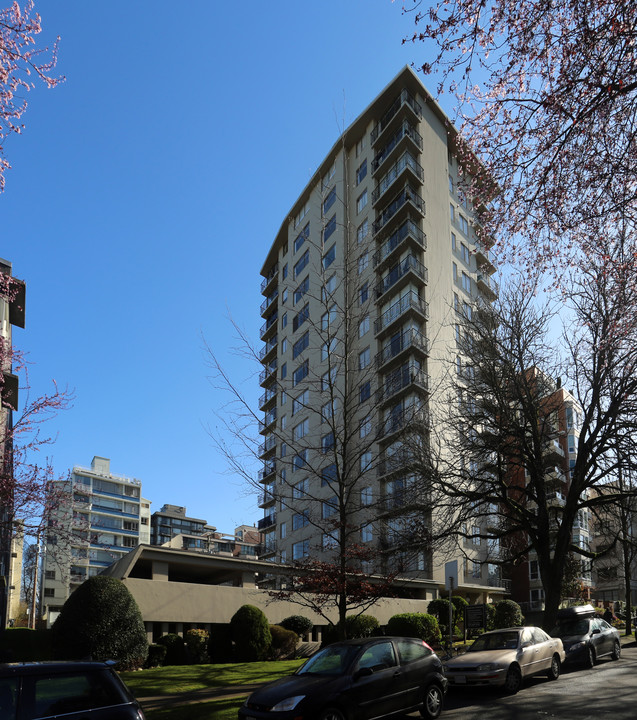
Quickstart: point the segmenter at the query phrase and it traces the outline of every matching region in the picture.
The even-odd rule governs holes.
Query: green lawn
[[[237,713],[245,698],[240,698],[201,702],[191,705],[185,705],[156,710],[144,710],[147,720],[237,720]]]
[[[176,695],[196,691],[238,685],[268,682],[293,672],[305,660],[300,659],[288,661],[276,661],[245,663],[169,666],[119,674],[137,698]],[[211,718],[218,720],[236,720],[237,711],[246,696],[234,699],[204,700],[195,704],[169,707],[158,710],[144,710],[148,720],[207,720]]]

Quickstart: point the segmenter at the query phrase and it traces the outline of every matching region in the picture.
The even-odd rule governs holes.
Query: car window
[[[534,644],[532,633],[530,628],[525,628],[522,633],[522,636],[521,641],[523,645],[526,644],[531,643],[529,644]]]
[[[488,633],[477,638],[469,649],[469,652],[474,652],[487,650],[506,649],[516,649],[518,646],[518,632],[509,632]]]
[[[317,674],[338,675],[344,673],[351,662],[354,655],[359,649],[355,647],[341,645],[339,646],[329,646],[320,651],[310,658],[297,672],[297,674],[304,674],[313,673]]]
[[[397,664],[392,642],[381,642],[373,645],[365,649],[359,660],[358,665],[359,669],[369,668],[378,669],[392,667]]]
[[[395,640],[401,664],[408,664],[432,655],[432,650],[428,647],[422,641],[405,639]]]
[[[606,621],[600,618],[596,620],[600,629],[601,630],[605,630],[612,629],[612,626]]]
[[[0,717],[4,720],[14,720],[16,715],[18,684],[17,678],[0,678]]]
[[[33,677],[33,712],[31,716],[33,720],[92,709],[120,704],[124,701],[121,691],[117,687],[107,672],[83,672],[81,673]]]
[[[534,644],[537,644],[545,642],[551,638],[540,628],[533,628],[531,632]]]

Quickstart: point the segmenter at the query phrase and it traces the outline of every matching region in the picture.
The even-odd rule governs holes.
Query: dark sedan
[[[441,661],[423,640],[395,637],[378,637],[350,640],[333,644],[318,651],[294,674],[268,684],[253,693],[239,710],[239,720],[369,720],[400,712],[419,710],[424,718],[434,719],[440,715],[447,686],[447,682],[443,675]]]
[[[620,659],[621,651],[620,633],[597,614],[594,608],[590,605],[562,609],[558,611],[557,624],[551,632],[552,637],[561,638],[566,652],[566,663],[570,665],[580,664],[592,668],[598,658],[609,656],[614,660]]]

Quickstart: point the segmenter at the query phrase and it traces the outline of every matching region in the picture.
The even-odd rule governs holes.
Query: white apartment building
[[[48,528],[44,556],[42,599],[42,614],[49,626],[54,622],[63,604],[73,590],[86,579],[101,572],[105,568],[120,559],[139,544],[150,544],[150,502],[142,497],[142,481],[111,473],[109,459],[95,456],[89,468],[77,466],[73,468],[70,479],[56,482],[57,488],[64,492],[66,501],[58,508]]]
[[[400,434],[408,423],[425,421],[436,403],[450,402],[444,386],[457,353],[458,318],[480,298],[490,302],[497,294],[489,248],[478,238],[475,212],[463,191],[463,176],[455,149],[456,130],[412,70],[406,66],[340,136],[285,217],[262,267],[261,376],[262,444],[260,449],[263,517],[257,525],[264,538],[265,558],[281,563],[329,554],[339,530],[330,531],[330,518],[344,499],[334,490],[334,476],[347,474],[347,501],[351,508],[352,540],[374,551],[370,569],[387,567],[396,562],[412,577],[431,580],[432,598],[444,587],[444,563],[452,558],[436,553],[410,556],[396,542],[417,519],[401,509],[411,478],[404,465]],[[458,584],[469,598],[486,601],[503,593],[502,580],[490,578],[486,567],[459,557]],[[480,560],[482,550],[478,547],[469,551]],[[425,521],[435,523],[435,507]]]

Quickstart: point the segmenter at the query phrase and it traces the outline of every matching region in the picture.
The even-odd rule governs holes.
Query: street
[[[593,669],[566,669],[555,683],[541,676],[528,680],[516,696],[507,696],[493,689],[450,690],[447,695],[444,710],[441,716],[445,720],[536,720],[555,718],[573,720],[598,720],[603,717],[615,720],[633,720],[637,715],[637,643],[631,642],[623,646],[621,659],[615,662],[609,659],[601,660]]]

